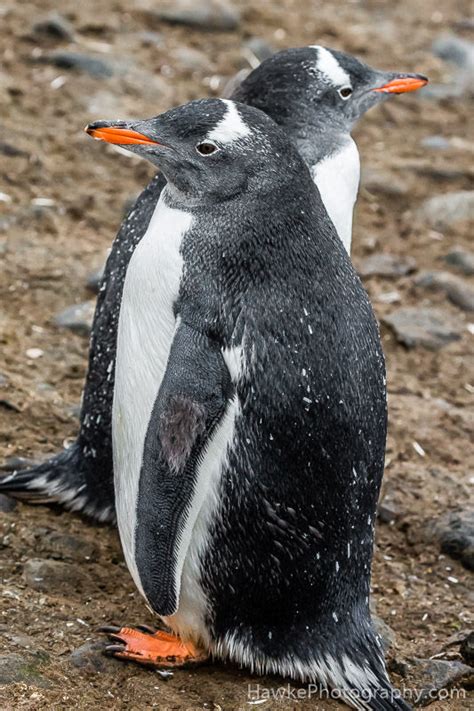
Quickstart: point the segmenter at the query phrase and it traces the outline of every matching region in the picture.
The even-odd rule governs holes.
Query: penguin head
[[[316,131],[320,135],[333,132],[348,132],[367,110],[391,96],[416,90],[427,83],[427,78],[421,75],[376,70],[349,54],[319,46],[282,50],[264,61],[244,80],[234,93],[233,97],[263,110],[277,122],[299,133],[303,132],[310,136]]]
[[[255,108],[222,99],[206,99],[193,101],[148,120],[128,121],[97,121],[86,126],[85,131],[95,139],[118,145],[147,159],[161,169],[169,183],[187,196],[193,198],[211,197],[215,199],[225,199],[246,191],[271,191],[277,184],[290,181],[295,171],[301,170],[302,162],[296,150],[275,123],[267,115]]]

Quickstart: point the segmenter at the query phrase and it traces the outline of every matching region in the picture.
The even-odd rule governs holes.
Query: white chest
[[[125,279],[119,319],[112,422],[113,430],[114,478],[115,485],[118,527],[127,564],[138,588],[142,590],[134,555],[134,542],[139,481],[145,437],[152,410],[165,370],[176,325],[173,306],[178,296],[183,264],[180,250],[183,237],[191,226],[192,217],[189,213],[168,207],[162,196],[156,207],[147,231],[135,250],[130,262]]]
[[[313,166],[311,170],[312,177],[320,192],[326,210],[333,223],[340,238],[349,254],[351,247],[353,210],[357,195],[360,177],[360,160],[357,146],[350,137],[347,143],[337,152]]]

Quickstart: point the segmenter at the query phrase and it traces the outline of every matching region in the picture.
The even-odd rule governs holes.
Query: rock
[[[431,84],[421,90],[423,96],[435,99],[455,98],[464,99],[470,95],[474,95],[474,44],[452,34],[444,34],[433,41],[432,50],[434,54],[453,65],[454,74],[450,82],[445,84]]]
[[[442,136],[438,135],[432,135],[424,138],[421,142],[421,146],[424,148],[428,148],[434,150],[445,150],[450,148],[450,144],[448,140]]]
[[[463,328],[462,324],[453,319],[451,315],[438,309],[411,307],[403,307],[384,317],[383,321],[394,331],[398,341],[409,348],[422,346],[430,350],[437,350],[449,343],[460,339]]]
[[[445,258],[446,263],[457,268],[467,276],[474,275],[474,253],[460,248],[456,248],[447,254]]]
[[[248,67],[247,67],[240,70],[233,76],[227,80],[223,88],[222,93],[222,98],[231,98],[236,90],[249,75],[252,70]]]
[[[3,494],[0,494],[0,513],[9,513],[15,510],[17,506],[17,501],[14,499],[7,496]]]
[[[74,32],[71,24],[63,16],[56,12],[53,12],[45,18],[36,22],[33,26],[33,31],[35,35],[44,36],[53,39],[72,41],[74,40]]]
[[[115,72],[113,64],[109,61],[107,61],[101,57],[94,57],[83,53],[59,50],[42,55],[38,59],[39,61],[51,64],[62,69],[74,69],[87,74],[95,78],[101,79],[110,78]]]
[[[460,646],[460,652],[463,658],[468,664],[473,665],[474,663],[474,632],[470,632],[467,636],[462,642]]]
[[[445,292],[451,302],[458,306],[465,311],[474,311],[474,288],[468,284],[459,277],[446,272],[436,271],[431,272],[424,272],[419,275],[415,282],[417,286],[441,291]]]
[[[383,619],[377,615],[372,614],[372,621],[376,632],[379,636],[381,640],[382,644],[382,648],[385,655],[395,644],[395,633]]]
[[[48,531],[45,533],[41,532],[40,541],[40,551],[45,551],[54,559],[84,561],[93,561],[97,560],[98,552],[97,546],[93,543],[70,534],[66,534],[56,531]]]
[[[157,32],[149,31],[142,31],[137,33],[137,37],[141,42],[145,46],[151,46],[156,48],[160,48],[164,46],[164,38],[163,34]]]
[[[82,335],[89,335],[91,331],[93,318],[95,309],[95,301],[93,300],[79,304],[70,306],[58,314],[53,321],[55,325],[61,328],[67,328]]]
[[[441,551],[458,560],[469,570],[474,570],[474,510],[462,512],[450,513],[443,517],[430,527],[433,535],[440,545]]]
[[[88,275],[86,282],[86,287],[95,294],[98,294],[104,274],[105,264],[104,264],[95,271]]]
[[[433,41],[432,48],[433,53],[440,58],[453,64],[462,69],[470,69],[474,70],[474,44],[455,35],[451,34],[444,34]]]
[[[16,683],[22,683],[42,687],[44,688],[50,686],[50,682],[42,676],[38,669],[39,666],[45,659],[44,655],[39,655],[11,653],[9,654],[0,654],[0,685]]]
[[[395,197],[406,195],[408,191],[408,187],[405,183],[389,174],[379,171],[366,169],[362,172],[361,181],[361,186],[370,192]]]
[[[360,276],[364,277],[375,276],[390,277],[397,278],[408,274],[416,269],[416,261],[413,257],[407,256],[400,256],[387,253],[375,253],[357,263],[357,270]]]
[[[249,52],[260,62],[262,62],[270,57],[275,53],[275,49],[270,45],[263,39],[258,37],[253,37],[243,43],[243,51],[244,55]],[[254,65],[250,62],[251,66]]]
[[[104,654],[105,647],[110,643],[108,640],[98,641],[89,641],[73,651],[70,656],[70,663],[75,667],[86,673],[102,673],[106,672],[115,673],[121,664],[119,661]]]
[[[39,464],[39,461],[28,458],[14,456],[6,459],[3,463],[1,469],[6,472],[12,472],[24,469],[28,469]]]
[[[58,590],[80,592],[88,583],[89,579],[85,572],[76,565],[59,561],[40,559],[30,559],[24,564],[23,571],[23,576],[26,584],[32,588],[39,591],[48,592],[56,594]]]
[[[425,200],[417,212],[417,216],[421,219],[427,221],[432,228],[441,230],[446,229],[460,222],[474,219],[474,191],[457,191],[442,195],[438,195]]]
[[[470,667],[458,661],[451,661],[413,658],[408,660],[400,665],[398,671],[409,680],[408,687],[416,689],[417,705],[428,705],[438,698],[446,698],[442,691],[456,684],[472,681],[474,670]]]
[[[122,213],[124,218],[128,216],[129,212],[134,208],[138,197],[138,194],[136,194],[131,196],[126,199],[123,205]]]
[[[397,509],[393,503],[384,499],[379,504],[377,510],[377,515],[379,520],[384,523],[389,524],[393,522],[398,518],[399,514]]]
[[[240,25],[240,12],[227,0],[174,0],[174,2],[169,2],[162,8],[144,8],[144,12],[153,18],[175,24],[180,24],[207,30],[233,31]]]
[[[4,141],[0,141],[0,154],[10,157],[28,157],[31,155],[27,151],[23,150],[12,144]]]
[[[205,70],[210,71],[213,66],[207,55],[200,51],[190,47],[182,46],[173,50],[170,55],[174,63],[178,64],[184,69],[190,71]]]

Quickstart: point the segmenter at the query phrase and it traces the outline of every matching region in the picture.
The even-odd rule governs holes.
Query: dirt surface
[[[0,283],[3,304],[0,425],[3,436],[0,457],[36,457],[54,452],[74,437],[78,424],[74,411],[80,399],[87,354],[87,338],[53,326],[52,317],[66,307],[91,298],[85,287],[87,275],[102,263],[122,216],[125,201],[139,192],[153,172],[150,166],[91,141],[80,129],[96,118],[146,117],[195,97],[220,94],[227,79],[247,64],[241,46],[251,35],[263,38],[275,48],[318,43],[351,51],[377,67],[427,73],[434,82],[449,82],[452,70],[430,51],[432,40],[468,16],[469,1],[410,0],[353,2],[284,0],[235,2],[243,16],[237,31],[212,33],[150,21],[133,0],[6,2],[0,2],[1,191],[11,197],[0,200],[3,273]],[[395,671],[406,658],[439,655],[458,660],[457,648],[443,648],[452,635],[470,627],[468,592],[473,574],[444,554],[429,533],[429,525],[447,511],[466,510],[473,480],[472,419],[472,337],[467,328],[470,316],[446,300],[445,294],[415,287],[416,273],[392,279],[373,276],[364,280],[380,319],[401,306],[437,306],[461,324],[461,338],[436,352],[420,348],[405,350],[385,326],[381,326],[388,367],[390,423],[383,501],[394,510],[394,521],[378,525],[372,592],[377,612],[394,631],[395,643],[389,654]],[[248,709],[248,683],[276,689],[282,680],[259,680],[233,667],[215,666],[177,672],[167,681],[154,672],[93,655],[88,667],[75,667],[70,654],[88,640],[100,639],[94,628],[104,623],[153,623],[129,577],[115,532],[59,510],[19,505],[13,512],[1,514],[2,540],[1,654],[16,654],[28,659],[25,677],[0,689],[1,708],[79,709]],[[367,178],[361,189],[354,227],[354,262],[381,251],[415,258],[418,270],[447,268],[442,258],[456,245],[469,249],[469,227],[465,222],[440,231],[413,219],[422,200],[441,193],[472,188],[472,145],[467,140],[470,99],[436,100],[411,95],[398,98],[369,114],[355,132]],[[41,62],[43,54],[59,48],[79,51],[123,63],[111,78],[98,78]],[[32,24],[56,8],[73,24],[74,42],[32,34]],[[261,703],[263,708],[336,708],[338,703],[295,698]],[[31,559],[55,559],[63,566],[59,582],[31,574]],[[432,709],[467,709],[473,700],[454,697],[431,705]],[[437,134],[451,141],[445,150],[423,148],[422,139]],[[186,46],[203,53],[194,69],[186,67]],[[400,303],[384,303],[384,293],[399,293]],[[143,37],[145,30],[160,33],[161,37]],[[459,35],[469,39],[468,30],[457,29]],[[51,204],[33,203],[47,197]]]

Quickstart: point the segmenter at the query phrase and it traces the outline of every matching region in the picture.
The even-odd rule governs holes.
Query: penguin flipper
[[[144,445],[136,511],[135,546],[135,559],[145,595],[153,609],[162,617],[175,614],[178,604],[182,571],[193,528],[216,474],[218,455],[209,466],[203,460],[213,435],[225,417],[228,404],[233,393],[231,378],[218,343],[204,334],[181,322],[176,331],[169,355],[166,370],[149,421]]]
[[[184,642],[178,637],[162,630],[155,630],[144,631],[135,627],[124,627],[118,628],[106,627],[99,630],[109,635],[112,643],[104,649],[107,654],[126,661],[133,661],[145,665],[163,668],[185,667],[205,662],[209,656],[205,651],[198,648],[191,642]]]

